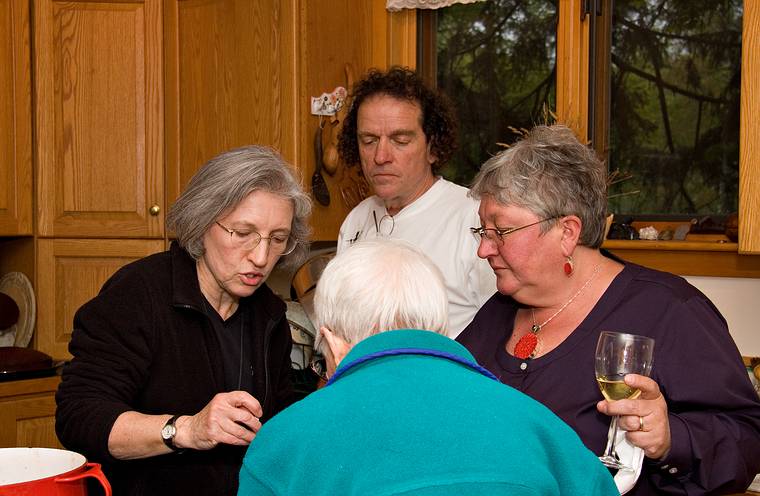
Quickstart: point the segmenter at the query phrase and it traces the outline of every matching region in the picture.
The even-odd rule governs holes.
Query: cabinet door
[[[11,447],[31,447],[62,448],[55,432],[55,417],[56,405],[54,396],[57,386],[60,381],[60,377],[48,377],[50,378],[15,381],[0,384],[0,448]]]
[[[296,97],[295,90],[296,71],[293,49],[296,18],[292,1],[279,0],[263,1],[237,0],[166,0],[165,5],[165,22],[167,206],[173,202],[201,165],[223,151],[244,145],[257,144],[270,146],[278,150],[290,161],[294,158]]]
[[[39,0],[34,3],[35,34],[36,142],[38,169],[37,181],[38,234],[42,236],[71,237],[161,237],[163,233],[163,108],[161,0],[125,2],[104,2]]]
[[[0,83],[0,165],[0,235],[32,235],[32,155],[31,110],[31,68],[29,0],[0,0]]]
[[[71,335],[74,314],[79,307],[97,294],[105,281],[120,267],[135,260],[164,249],[164,242],[160,240],[84,240],[62,239],[38,239],[37,280],[38,301],[45,303],[38,306],[35,348],[57,358],[69,358],[68,345]]]

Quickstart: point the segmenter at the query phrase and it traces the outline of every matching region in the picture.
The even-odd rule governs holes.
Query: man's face
[[[419,104],[385,95],[379,94],[365,100],[358,109],[357,124],[357,136],[362,168],[365,176],[373,187],[375,194],[383,200],[390,214],[393,215],[423,194],[435,181],[431,166],[437,158],[430,152],[427,139],[421,127],[421,109]]]

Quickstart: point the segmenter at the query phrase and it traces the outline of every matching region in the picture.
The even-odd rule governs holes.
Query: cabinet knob
[[[150,207],[149,211],[150,215],[155,216],[159,215],[160,211],[160,207],[158,205],[154,205]]]

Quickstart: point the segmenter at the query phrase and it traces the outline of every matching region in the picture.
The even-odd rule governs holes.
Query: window
[[[741,7],[741,17],[732,17],[736,27],[741,21],[741,69],[739,138],[738,203],[739,240],[737,245],[668,242],[653,243],[616,241],[614,250],[625,248],[624,257],[640,250],[648,252],[647,258],[633,259],[640,263],[686,275],[721,275],[757,277],[760,272],[760,257],[745,257],[736,254],[760,254],[760,150],[760,127],[756,115],[760,108],[760,44],[756,43],[760,34],[760,2],[729,0],[721,3],[731,7],[724,14]],[[556,86],[548,100],[552,108],[554,99],[560,120],[569,124],[582,136],[587,136],[604,156],[608,152],[612,113],[610,109],[610,92],[605,90],[611,73],[605,74],[605,62],[607,55],[612,60],[609,48],[612,38],[612,0],[566,0],[556,2],[532,0],[531,4],[553,5],[559,11],[556,32],[545,33],[556,46],[555,64],[552,68],[556,73]],[[419,12],[418,41],[418,69],[432,81],[437,81],[436,27],[430,19],[439,19],[435,11]],[[715,199],[722,199],[724,212],[731,203],[729,191],[736,186],[719,186],[712,185]],[[601,16],[582,15],[583,9],[594,3],[602,6]],[[625,180],[615,192],[635,190],[637,185],[635,181]],[[713,6],[713,2],[698,0],[696,9],[687,9],[697,13]],[[668,106],[669,115],[680,122],[687,121],[675,107]],[[691,263],[673,266],[673,260],[682,261],[689,254]],[[698,128],[704,130],[715,116],[709,116],[708,120],[700,123]],[[720,74],[726,75],[723,58],[719,57]],[[721,157],[729,157],[730,146],[720,150]],[[715,263],[719,252],[724,254],[724,263]],[[541,115],[527,120],[528,124],[541,121]],[[678,2],[679,7],[688,8],[692,2]],[[508,10],[508,2],[493,2]],[[729,43],[738,51],[737,38]],[[596,29],[590,28],[590,19],[596,20]],[[508,141],[509,134],[493,141]],[[691,131],[693,138],[697,125],[693,121]],[[669,5],[669,0],[661,0],[664,9]],[[712,91],[718,82],[706,87]],[[467,131],[463,130],[463,140],[467,140]],[[664,89],[663,93],[668,96],[672,90]],[[694,205],[707,204],[700,201],[693,201]],[[589,74],[596,74],[597,78],[588,78]],[[594,51],[589,51],[589,46],[596,46]],[[703,102],[702,114],[707,111]],[[727,95],[719,95],[724,101]]]
[[[492,0],[485,2],[454,6],[420,13],[422,37],[429,36],[430,43],[421,42],[420,71],[432,78],[439,88],[451,98],[456,108],[460,126],[460,146],[457,153],[443,171],[445,177],[460,184],[468,184],[484,161],[517,138],[515,129],[526,128],[552,119],[549,113],[556,105],[556,40],[558,13],[556,1],[540,0]]]
[[[610,12],[597,16],[594,37],[597,47],[589,69],[596,72],[594,87],[600,89],[592,97],[592,114],[607,113],[610,130],[594,128],[594,115],[589,127],[597,150],[606,157],[611,171],[618,170],[631,177],[611,187],[610,211],[618,213],[681,215],[730,214],[738,211],[739,159],[739,121],[741,72],[742,0],[694,0],[687,2],[668,0],[615,0],[603,3],[603,7],[611,11],[611,30],[605,28]]]
[[[591,85],[589,130],[595,147],[606,159],[611,171],[619,170],[627,179],[611,186],[610,210],[617,213],[682,215],[727,214],[738,211],[739,116],[742,20],[742,1],[607,0],[598,2],[600,10],[593,36],[596,41],[590,71],[596,74]],[[546,0],[495,0],[487,2],[454,6],[420,14],[434,33],[432,48],[422,54],[420,64],[422,72],[432,73],[436,84],[454,100],[461,126],[461,148],[443,174],[450,179],[466,185],[486,158],[501,149],[499,143],[510,143],[517,137],[512,128],[530,128],[533,124],[551,120],[545,109],[556,109],[556,40],[558,13],[557,3]]]

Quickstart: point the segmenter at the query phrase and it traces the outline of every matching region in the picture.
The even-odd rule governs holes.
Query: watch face
[[[172,438],[175,434],[176,430],[175,426],[170,424],[171,425],[166,425],[162,428],[161,432],[162,438],[167,440]]]

